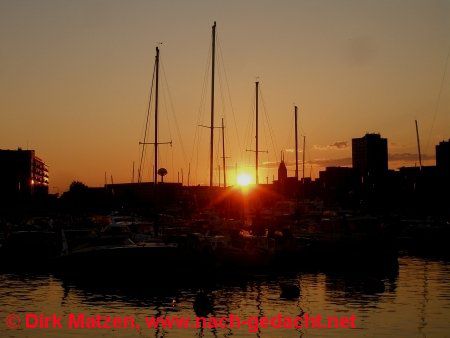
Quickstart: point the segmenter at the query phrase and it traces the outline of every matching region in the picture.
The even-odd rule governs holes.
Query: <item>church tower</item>
[[[287,179],[287,169],[284,160],[284,155],[282,151],[281,153],[281,161],[278,170],[278,182],[280,182],[281,183],[286,181]]]

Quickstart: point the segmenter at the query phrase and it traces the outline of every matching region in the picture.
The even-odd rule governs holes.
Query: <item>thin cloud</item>
[[[346,141],[338,141],[331,144],[325,146],[319,145],[314,145],[314,149],[321,150],[339,149],[340,150],[345,149],[349,147],[349,143]]]
[[[315,159],[307,161],[305,164],[319,167],[323,168],[328,167],[338,166],[345,167],[352,167],[352,157],[345,157],[343,158],[325,159],[323,158]],[[390,163],[395,162],[412,163],[418,161],[418,155],[413,153],[395,153],[389,155],[388,160]],[[265,162],[260,166],[263,168],[278,168],[280,161],[276,162]],[[422,161],[430,160],[434,160],[434,156],[426,154],[422,154]],[[295,166],[295,160],[290,162],[285,162],[286,167]]]
[[[315,159],[310,161],[310,165],[311,164],[321,167],[340,166],[351,166],[352,164],[352,158],[350,157],[345,157],[347,158],[327,159]]]
[[[287,153],[295,153],[295,149],[291,148],[287,148],[287,149],[282,150]],[[298,153],[302,153],[303,151],[304,150],[300,149],[299,148]]]
[[[318,167],[337,166],[351,166],[352,162],[351,156],[347,158],[327,159],[316,159],[310,160],[305,162],[305,164],[310,165],[318,166]],[[265,162],[260,166],[263,168],[278,168],[280,162]],[[295,166],[295,161],[290,161],[292,162],[285,162],[286,166],[288,167]]]
[[[390,154],[389,157],[389,161],[418,161],[418,154],[414,153],[397,153],[395,154]],[[434,159],[434,156],[433,156],[426,154],[421,154],[422,160],[427,160]]]
[[[408,146],[409,145],[402,144],[395,142],[389,142],[389,149],[396,149],[407,148]]]
[[[268,168],[266,169],[274,168],[278,168],[278,167],[280,163],[281,162],[277,162],[269,161],[268,162],[264,162],[259,166],[262,168]],[[295,162],[285,162],[286,166],[295,165]]]

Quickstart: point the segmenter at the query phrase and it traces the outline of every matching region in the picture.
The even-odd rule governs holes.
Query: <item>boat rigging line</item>
[[[161,67],[163,75],[165,86],[162,87],[166,89],[168,98],[170,105],[170,109],[174,121],[175,127],[180,144],[180,147],[183,155],[184,163],[188,163],[189,161],[185,148],[181,134],[177,117],[175,110],[173,101],[171,91],[167,78],[163,60],[162,62],[161,60]]]
[[[194,154],[196,155],[195,162],[195,167],[194,174],[195,182],[198,182],[198,176],[199,154],[199,149],[201,142],[202,133],[200,131],[200,124],[203,119],[203,115],[205,107],[206,101],[206,97],[208,80],[207,79],[210,67],[211,55],[211,46],[209,46],[208,53],[206,60],[205,71],[203,77],[201,96],[195,125],[195,129],[194,138],[192,146],[191,157],[189,163],[193,162]],[[188,181],[189,185],[192,182]],[[189,173],[191,172],[189,169]],[[190,174],[188,177],[190,178]]]
[[[448,65],[450,57],[450,45],[449,47],[444,67],[444,69],[442,77],[438,94],[435,107],[431,126],[427,141],[427,144],[425,150],[428,150],[430,145],[432,133],[434,128],[435,123],[438,111],[439,111],[442,93],[447,72]]]
[[[236,116],[234,106],[231,98],[231,94],[230,87],[224,61],[221,42],[220,36],[221,35],[217,34],[217,42],[219,53],[219,59],[220,61],[218,62],[222,67],[223,72],[227,90],[228,98],[230,103],[230,107],[232,114],[234,126],[234,128],[236,135],[236,139],[238,143],[238,149],[242,149],[242,143],[238,132]],[[240,158],[242,161],[242,154],[240,151]]]
[[[172,145],[172,141],[166,142],[159,142],[158,135],[158,112],[159,104],[158,106],[159,92],[159,68],[160,52],[159,47],[156,47],[155,66],[155,108],[154,135],[154,142],[141,142],[139,143],[143,145],[150,144],[154,145],[154,169],[153,178],[155,187],[157,183],[158,167],[158,146],[162,144],[168,144]]]
[[[150,89],[150,93],[148,101],[148,105],[147,110],[145,126],[143,141],[138,144],[142,145],[140,160],[138,172],[138,183],[140,183],[142,179],[142,168],[144,160],[145,152],[145,148],[147,140],[147,132],[149,125],[149,119],[151,111],[151,107],[153,92],[154,83],[156,70],[156,62],[154,63],[152,79]]]

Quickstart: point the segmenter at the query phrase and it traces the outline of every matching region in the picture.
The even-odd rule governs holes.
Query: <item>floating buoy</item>
[[[196,295],[193,306],[195,312],[198,317],[204,317],[211,313],[213,309],[212,304],[212,302],[206,293],[202,292],[200,292]]]
[[[281,286],[280,284],[281,292],[280,298],[289,299],[296,299],[300,297],[300,289],[297,285],[289,284],[282,284]]]

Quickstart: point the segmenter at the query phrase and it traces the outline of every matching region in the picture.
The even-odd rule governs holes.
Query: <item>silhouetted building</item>
[[[273,182],[275,190],[282,195],[287,196],[293,197],[297,195],[299,191],[300,181],[295,177],[288,177],[288,173],[286,164],[284,160],[284,155],[282,154],[281,160],[278,169],[278,179]]]
[[[441,175],[448,176],[450,176],[450,139],[447,141],[443,141],[436,145],[436,165],[437,169]]]
[[[281,183],[285,182],[287,179],[287,168],[284,161],[284,157],[282,157],[278,170],[278,182]]]
[[[319,179],[323,193],[324,200],[339,200],[340,202],[344,202],[349,199],[351,193],[355,192],[356,186],[356,178],[355,173],[353,168],[345,167],[327,167],[325,171],[319,171]]]
[[[319,171],[319,178],[323,186],[328,188],[333,187],[340,186],[338,185],[345,186],[349,186],[353,185],[354,181],[354,169],[347,167],[326,167],[326,171]]]
[[[18,150],[0,150],[0,193],[2,197],[25,196],[33,195],[37,193],[48,194],[48,181],[49,179],[47,167],[43,160],[37,157],[34,150],[23,150],[19,148]]]
[[[380,177],[385,175],[388,171],[388,147],[386,138],[381,138],[380,134],[366,134],[365,137],[352,139],[352,161],[353,167],[360,177]]]
[[[398,169],[398,174],[401,180],[401,188],[402,190],[410,193],[415,192],[422,192],[430,190],[435,190],[438,183],[437,167],[433,166],[424,166],[420,167],[416,166],[417,167],[402,167]]]

